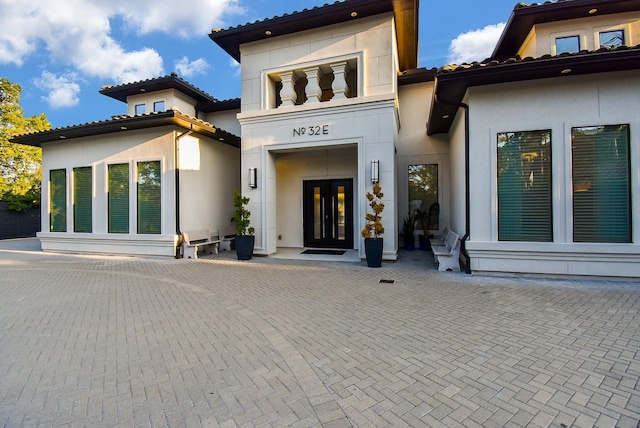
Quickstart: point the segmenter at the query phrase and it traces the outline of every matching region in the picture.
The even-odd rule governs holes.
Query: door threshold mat
[[[300,254],[321,255],[342,255],[346,253],[346,250],[335,250],[315,249],[308,249],[304,251]]]

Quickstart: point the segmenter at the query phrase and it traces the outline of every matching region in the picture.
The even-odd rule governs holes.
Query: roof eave
[[[160,91],[170,89],[174,89],[189,96],[199,102],[216,102],[215,98],[184,80],[179,77],[175,74],[117,86],[103,86],[99,93],[122,102],[126,102],[127,97],[142,94]]]
[[[240,138],[223,130],[216,128],[210,124],[172,110],[140,116],[125,116],[106,121],[96,122],[39,132],[14,136],[10,141],[19,144],[40,147],[45,143],[67,141],[73,139],[153,128],[154,127],[175,125],[184,129],[192,130],[197,133],[235,147],[240,147]]]
[[[518,50],[534,26],[538,24],[595,16],[599,16],[640,10],[640,0],[572,0],[570,1],[559,1],[528,5],[518,3],[514,8],[491,57],[500,60],[516,55]],[[589,12],[596,9],[595,14]]]
[[[241,60],[240,49],[241,45],[248,43],[296,33],[322,27],[365,18],[390,12],[395,13],[401,70],[417,68],[418,37],[418,14],[419,0],[350,0],[348,1],[336,1],[335,3],[309,9],[226,29],[214,29],[209,35],[210,39],[237,61]]]
[[[624,71],[640,69],[640,47],[610,51],[605,49],[587,53],[530,59],[502,63],[495,65],[476,66],[464,69],[446,72],[439,72],[436,77],[437,86],[434,95],[427,131],[428,135],[448,133],[455,117],[458,108],[449,104],[461,103],[469,87],[559,77],[566,77],[599,73]],[[444,102],[435,101],[436,96]]]

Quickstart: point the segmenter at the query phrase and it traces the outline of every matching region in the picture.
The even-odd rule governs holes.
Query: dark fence
[[[16,212],[8,209],[9,202],[5,201],[0,201],[0,239],[20,238],[29,237],[35,237],[37,232],[41,230],[41,214],[40,207],[36,207],[24,212]]]

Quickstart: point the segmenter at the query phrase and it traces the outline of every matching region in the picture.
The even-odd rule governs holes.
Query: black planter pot
[[[428,237],[432,237],[432,235],[427,236],[421,235],[419,235],[419,242],[420,250],[425,251],[431,251],[431,245]]]
[[[415,250],[415,246],[414,237],[412,236],[410,237],[405,237],[404,249],[408,251],[412,251]]]
[[[255,236],[251,235],[241,235],[235,237],[235,247],[237,255],[238,260],[249,260],[252,258],[255,241]]]
[[[382,260],[383,246],[383,238],[374,239],[368,238],[365,241],[365,249],[367,264],[368,267],[381,267]]]

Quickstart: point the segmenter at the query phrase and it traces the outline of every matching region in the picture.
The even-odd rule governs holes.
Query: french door
[[[353,249],[353,179],[334,179],[332,180],[320,180],[304,181],[304,247]]]

